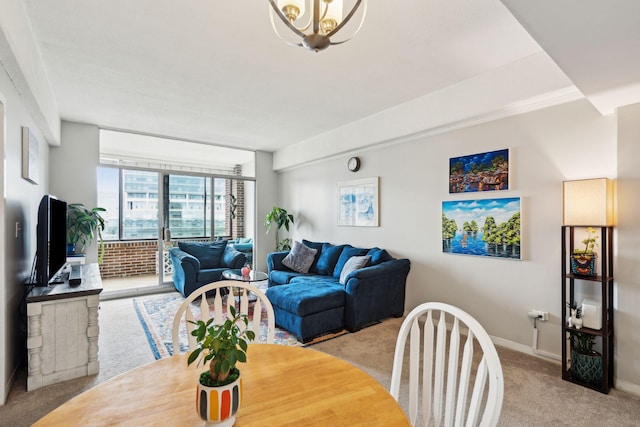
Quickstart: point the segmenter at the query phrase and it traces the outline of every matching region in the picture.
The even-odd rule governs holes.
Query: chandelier
[[[271,6],[270,13],[271,23],[275,32],[281,39],[289,44],[302,47],[317,52],[325,49],[329,46],[344,43],[357,34],[362,26],[366,13],[366,6],[367,0],[353,0],[353,7],[344,15],[343,0],[268,0]],[[351,36],[338,42],[330,39],[345,26],[354,15],[362,4],[363,9],[360,23]],[[278,17],[290,30],[303,40],[299,42],[292,42],[283,37],[278,30],[275,22],[274,15]],[[311,9],[305,22],[301,23],[305,16],[306,7],[308,2]]]

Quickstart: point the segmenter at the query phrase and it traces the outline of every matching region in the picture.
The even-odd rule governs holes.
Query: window
[[[154,172],[130,170],[122,170],[122,186],[124,190],[122,193],[123,204],[122,217],[122,240],[137,239],[149,239],[158,237],[158,173]]]
[[[210,237],[210,216],[206,215],[204,207],[206,195],[211,192],[211,178],[206,177],[188,176],[169,175],[168,195],[169,203],[168,215],[169,221],[169,227],[174,238],[197,237]]]
[[[165,219],[164,227],[170,229],[172,238],[183,239],[187,238],[244,237],[253,235],[253,212],[246,212],[246,206],[253,206],[252,202],[254,185],[252,181],[206,176],[164,174],[156,172],[108,167],[100,167],[98,171],[98,205],[108,210],[105,214],[106,226],[103,234],[104,240],[141,240],[158,238],[160,208]],[[164,201],[159,199],[159,194],[164,194]]]
[[[105,208],[107,210],[102,215],[105,220],[105,228],[102,234],[104,240],[119,240],[119,169],[115,168],[110,168],[98,167],[98,206]]]

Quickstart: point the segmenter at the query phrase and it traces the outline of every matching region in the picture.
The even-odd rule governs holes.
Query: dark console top
[[[68,274],[68,278],[61,283],[53,285],[38,287],[34,287],[27,296],[26,302],[28,303],[58,299],[78,297],[95,294],[99,294],[103,289],[98,264],[86,264],[84,265],[73,265]]]

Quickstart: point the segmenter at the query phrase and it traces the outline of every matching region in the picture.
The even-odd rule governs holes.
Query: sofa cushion
[[[309,269],[314,261],[317,250],[308,247],[298,241],[294,241],[292,249],[283,260],[282,264],[295,271],[301,273],[307,273]]]
[[[355,248],[350,245],[346,245],[336,263],[335,267],[333,271],[333,278],[339,279],[341,275],[342,269],[349,259],[355,256],[362,256],[367,254],[368,249]]]
[[[375,247],[366,252],[368,253],[366,254],[371,256],[370,265],[376,265],[389,260],[391,260],[394,258],[384,249],[382,249]]]
[[[316,266],[317,274],[328,276],[332,276],[336,264],[345,245],[334,246],[328,243],[324,243],[319,257]]]
[[[218,268],[222,266],[222,256],[226,247],[227,243],[226,241],[222,241],[218,242],[214,242],[210,243],[206,242],[177,242],[180,249],[196,257],[199,261],[202,269]]]
[[[365,267],[369,262],[371,257],[367,255],[362,256],[354,256],[349,259],[344,266],[340,274],[340,280],[339,278],[340,283],[344,285],[346,281],[346,277],[352,272],[358,269]]]
[[[207,284],[221,280],[221,275],[225,268],[217,268],[215,269],[203,269],[198,272],[197,278],[197,282],[201,284]]]
[[[337,307],[342,307],[345,303],[345,294],[344,287],[335,282],[327,281],[326,278],[314,280],[313,286],[303,284],[302,282],[296,285],[293,281],[304,278],[302,277],[292,279],[292,283],[287,285],[271,287],[267,289],[266,294],[272,304],[298,316],[305,316],[311,314],[320,312]],[[319,276],[304,276],[305,280],[321,277]]]
[[[292,278],[301,275],[301,273],[291,271],[277,270],[272,270],[269,274],[269,281],[277,285],[281,285],[289,283]]]

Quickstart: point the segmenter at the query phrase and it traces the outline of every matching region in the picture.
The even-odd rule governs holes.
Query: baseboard
[[[490,336],[491,339],[494,344],[516,351],[530,355],[547,359],[559,363],[561,362],[561,356],[556,354],[538,350],[534,351],[531,347],[498,337]],[[640,385],[635,384],[627,381],[617,379],[614,377],[614,389],[638,396],[640,396]]]
[[[635,384],[622,380],[618,380],[614,378],[615,389],[635,395],[640,396],[640,385]]]
[[[6,402],[13,386],[17,376],[18,372],[18,367],[15,367],[11,374],[8,378],[5,384],[4,393],[4,395],[0,396],[1,400],[0,403],[0,407],[6,404]]]
[[[530,355],[547,359],[554,361],[559,363],[561,360],[561,356],[556,354],[540,350],[534,350],[529,346],[518,343],[498,337],[494,336],[489,336],[494,344],[516,351]]]

